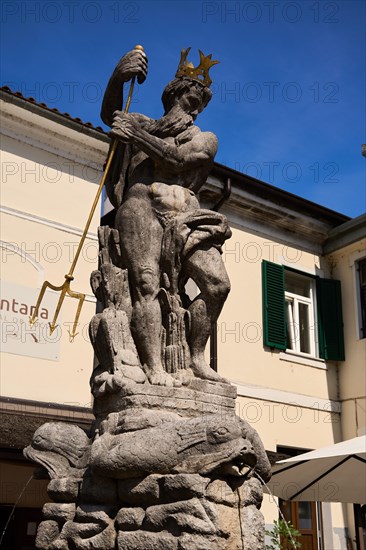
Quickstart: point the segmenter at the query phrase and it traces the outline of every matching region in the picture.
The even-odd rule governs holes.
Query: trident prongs
[[[38,320],[38,316],[39,308],[47,288],[49,288],[55,291],[57,291],[62,290],[65,284],[64,282],[64,284],[60,286],[56,286],[52,284],[48,281],[45,281],[42,286],[37,301],[33,314],[29,318],[29,324],[31,329],[37,321]],[[53,330],[51,333],[52,334]]]
[[[56,286],[47,281],[43,283],[33,314],[29,320],[31,329],[38,319],[38,313],[40,305],[45,293],[46,289],[49,288],[55,291],[61,291],[61,294],[57,304],[56,310],[52,321],[49,325],[50,329],[51,336],[57,327],[57,319],[64,301],[66,294],[73,298],[77,298],[79,302],[77,310],[71,331],[68,330],[70,343],[72,342],[77,334],[76,329],[78,324],[79,318],[83,303],[85,299],[85,294],[72,291],[70,288],[70,283],[74,278],[68,273],[65,277],[65,282],[60,286]]]
[[[77,336],[78,332],[76,332],[77,327],[81,310],[85,299],[85,294],[80,293],[76,293],[70,290],[69,293],[70,296],[78,299],[79,301],[78,306],[73,325],[72,330],[72,331],[68,330],[70,343],[72,343],[73,342],[75,337]]]
[[[65,281],[62,286],[57,289],[61,290],[61,294],[57,304],[55,313],[53,319],[51,323],[49,323],[50,328],[50,332],[51,336],[52,334],[58,325],[56,323],[58,316],[64,300],[66,293],[70,293],[70,283],[73,278],[72,276],[66,275],[65,277]]]
[[[40,305],[45,293],[46,289],[49,288],[55,291],[61,291],[61,293],[52,322],[49,325],[51,335],[57,327],[56,322],[66,294],[73,298],[77,298],[79,302],[73,325],[72,330],[68,330],[70,343],[78,333],[76,331],[80,314],[85,298],[85,294],[75,292],[70,289],[70,282],[74,279],[73,274],[75,268],[88,232],[91,222],[97,206],[117,148],[118,141],[114,139],[111,144],[103,176],[100,183],[93,203],[84,229],[69,272],[65,277],[65,282],[60,286],[56,286],[47,281],[43,283],[33,314],[29,320],[30,327],[33,327],[38,318],[38,313]],[[135,75],[131,82],[124,112],[127,113],[129,109],[135,84]],[[144,51],[142,46],[135,46],[136,50]]]

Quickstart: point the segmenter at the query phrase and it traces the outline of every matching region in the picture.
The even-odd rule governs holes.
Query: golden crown
[[[191,62],[188,62],[187,57],[189,52],[191,49],[190,47],[187,49],[182,49],[181,56],[178,68],[176,74],[176,78],[183,77],[198,81],[205,86],[209,87],[211,85],[212,81],[208,73],[210,68],[214,65],[220,62],[216,60],[211,61],[212,54],[205,56],[199,49],[200,61],[199,65],[195,68]]]

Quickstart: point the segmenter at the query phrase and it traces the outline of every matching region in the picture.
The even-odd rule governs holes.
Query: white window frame
[[[316,301],[315,280],[305,274],[296,273],[295,275],[300,278],[306,279],[309,285],[309,297],[307,297],[290,292],[285,289],[286,316],[286,320],[290,319],[289,326],[290,339],[291,339],[294,347],[287,347],[286,352],[305,357],[319,358],[318,347],[317,322],[316,313]],[[303,304],[308,307],[309,323],[309,333],[308,335],[310,352],[301,351],[300,347],[301,343],[300,336],[300,324],[299,305]],[[290,303],[293,307],[288,307]],[[293,312],[293,320],[291,318]]]

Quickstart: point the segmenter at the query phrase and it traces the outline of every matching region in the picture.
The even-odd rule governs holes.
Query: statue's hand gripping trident
[[[33,314],[29,320],[30,328],[34,325],[38,319],[39,308],[47,288],[57,291],[61,291],[60,297],[57,304],[55,313],[51,323],[49,323],[51,335],[57,327],[57,319],[66,295],[79,300],[78,305],[71,332],[69,329],[68,331],[71,343],[78,333],[76,331],[82,306],[85,299],[85,294],[72,291],[70,287],[70,282],[74,279],[73,274],[83,246],[106,180],[117,148],[118,140],[113,138],[110,148],[103,176],[100,183],[94,200],[84,229],[79,244],[69,271],[65,276],[65,281],[61,286],[56,286],[48,281],[44,282],[41,288]],[[123,112],[127,113],[130,107],[136,76],[140,84],[144,81],[145,75],[140,72],[136,73],[132,63],[130,68],[124,66],[124,81],[131,80],[129,91],[125,107]],[[136,51],[143,52],[143,47],[137,45],[131,53],[131,58]],[[124,60],[126,65],[126,56],[117,65],[115,73],[118,74],[121,68],[120,65]],[[127,66],[130,60],[127,57]]]

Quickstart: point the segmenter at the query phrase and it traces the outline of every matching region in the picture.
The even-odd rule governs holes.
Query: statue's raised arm
[[[113,121],[113,113],[118,110],[122,110],[123,98],[123,85],[134,77],[136,77],[139,84],[143,83],[146,78],[148,62],[145,52],[142,49],[136,48],[128,52],[121,58],[108,82],[104,96],[101,111],[101,118],[106,125],[111,126]]]

